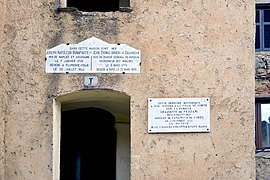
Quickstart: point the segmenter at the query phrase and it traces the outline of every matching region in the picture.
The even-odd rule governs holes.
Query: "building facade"
[[[270,147],[269,140],[269,107],[268,109],[269,103],[269,62],[268,27],[269,17],[268,13],[270,9],[269,10],[270,1],[257,1],[256,6],[256,21],[255,19],[256,27],[256,39],[255,43],[256,55],[256,70],[255,77],[256,81],[255,92],[256,96],[255,105],[255,125],[256,159],[257,175],[257,179],[270,179],[269,162],[269,151]]]
[[[0,140],[0,180],[36,180],[67,179],[73,177],[79,179],[99,179],[136,180],[223,179],[256,179],[255,165],[254,121],[255,27],[255,2],[246,0],[221,1],[199,0],[144,1],[139,0],[104,2],[83,3],[79,1],[52,0],[10,1],[0,0],[1,38],[0,85]],[[100,73],[46,73],[46,51],[60,45],[78,44],[93,37],[112,45],[125,44],[140,51],[140,71],[133,73],[106,72]],[[191,98],[198,100],[205,98],[210,101],[207,111],[200,116],[204,117],[209,116],[209,129],[199,132],[195,130],[175,132],[171,131],[150,133],[148,125],[155,114],[151,114],[149,104],[153,97],[161,101],[165,98],[172,98],[178,102],[183,102],[183,98]],[[86,76],[96,80],[94,86],[86,86],[85,81]],[[175,117],[187,117],[186,113]],[[73,147],[81,147],[79,151]]]

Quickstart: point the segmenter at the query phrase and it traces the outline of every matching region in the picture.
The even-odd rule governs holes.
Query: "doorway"
[[[110,112],[100,108],[82,108],[63,112],[62,111],[60,150],[61,157],[60,158],[60,179],[63,180],[104,180],[116,180],[116,129],[114,128],[115,118]]]
[[[77,180],[92,179],[97,180],[101,179],[112,180],[130,180],[130,97],[124,93],[112,90],[100,89],[94,90],[80,91],[60,96],[54,99],[53,148],[53,180]]]

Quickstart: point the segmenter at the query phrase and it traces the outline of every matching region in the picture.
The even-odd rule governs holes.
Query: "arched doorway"
[[[91,90],[87,91],[80,91],[55,98],[54,121],[54,179],[60,178],[65,180],[72,179],[84,180],[85,179],[105,179],[112,180],[125,179],[130,179],[130,97],[123,93],[110,90]]]

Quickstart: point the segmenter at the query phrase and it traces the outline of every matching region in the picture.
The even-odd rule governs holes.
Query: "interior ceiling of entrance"
[[[86,91],[80,91],[65,95],[57,98],[56,100],[61,102],[61,107],[62,111],[67,111],[69,110],[90,107],[101,108],[106,110],[110,112],[115,116],[116,122],[127,123],[129,123],[130,115],[130,97],[123,93],[117,92],[118,91],[106,90],[90,90]]]

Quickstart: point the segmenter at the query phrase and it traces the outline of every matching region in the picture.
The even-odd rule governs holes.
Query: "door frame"
[[[56,97],[53,101],[53,180],[60,180],[60,153],[61,119],[61,111],[66,110],[70,110],[75,108],[92,107],[101,108],[106,110],[112,113],[115,117],[116,123],[125,124],[129,124],[130,128],[130,96],[125,93],[108,89],[93,89],[95,90],[79,91],[70,93]],[[130,157],[130,140],[129,142],[129,159]],[[130,162],[129,164],[129,178],[130,176]],[[129,137],[130,135],[130,129],[129,130]]]

